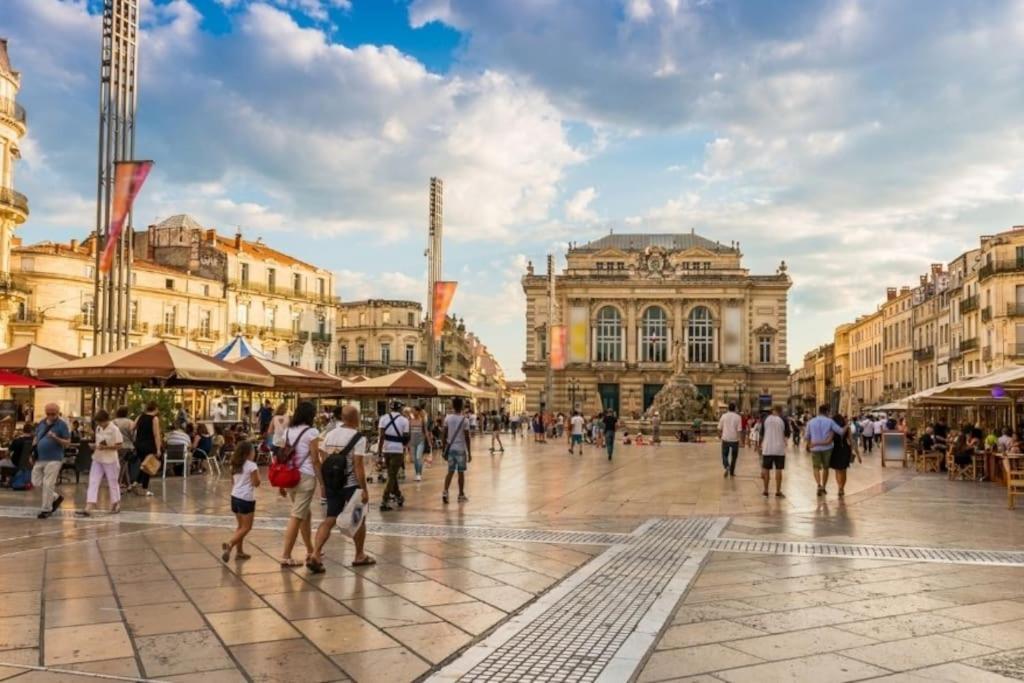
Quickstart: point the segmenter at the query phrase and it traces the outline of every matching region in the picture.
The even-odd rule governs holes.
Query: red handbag
[[[295,452],[295,446],[288,443],[286,438],[285,444],[275,457],[268,470],[268,479],[271,485],[277,488],[286,489],[295,488],[301,482],[301,466],[309,456],[309,452],[297,467],[292,465]],[[296,443],[300,441],[306,432],[312,429],[308,427],[299,434]]]

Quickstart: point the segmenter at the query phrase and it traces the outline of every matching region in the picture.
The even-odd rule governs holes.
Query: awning
[[[231,362],[230,365],[270,379],[274,390],[286,392],[297,392],[313,394],[334,392],[342,388],[342,383],[337,379],[325,374],[287,365],[254,355],[250,355],[244,358]]]
[[[273,384],[270,378],[260,374],[249,372],[233,365],[165,341],[73,360],[54,366],[40,369],[38,373],[40,378],[60,384],[78,386],[126,386],[136,384],[151,386],[199,387],[232,385],[269,387]]]
[[[463,389],[469,392],[469,396],[474,399],[497,399],[497,394],[488,391],[464,381],[446,374],[440,376],[439,379],[452,385]]]
[[[28,343],[17,347],[0,352],[0,369],[23,375],[35,376],[38,370],[42,368],[50,367],[76,359],[77,356],[32,343]]]
[[[433,378],[412,369],[400,371],[369,379],[346,388],[340,393],[345,396],[388,397],[437,397],[470,396],[470,392],[464,388]]]

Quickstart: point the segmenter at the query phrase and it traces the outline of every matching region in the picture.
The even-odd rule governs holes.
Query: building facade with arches
[[[647,411],[654,397],[675,371],[684,371],[715,406],[735,401],[747,411],[785,403],[788,396],[787,333],[787,298],[791,281],[783,263],[772,275],[753,275],[743,265],[739,244],[724,245],[692,233],[660,234],[611,234],[583,245],[571,244],[566,256],[566,266],[554,276],[553,314],[549,317],[549,278],[530,267],[522,282],[526,298],[526,400],[528,411],[541,407],[567,412],[575,407],[589,413],[608,407],[628,417]],[[550,401],[546,388],[551,326],[565,328],[565,367],[554,370]]]

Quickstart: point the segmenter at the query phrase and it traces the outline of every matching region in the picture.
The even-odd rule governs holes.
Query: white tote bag
[[[365,522],[367,507],[362,501],[362,491],[357,488],[336,521],[342,534],[351,538],[357,533],[359,529]]]

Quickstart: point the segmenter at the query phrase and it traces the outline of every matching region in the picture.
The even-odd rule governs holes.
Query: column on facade
[[[636,334],[637,320],[637,305],[635,301],[629,301],[626,305],[626,318],[622,331],[624,338],[624,347],[625,355],[623,360],[627,362],[635,362],[639,360],[638,347],[638,342],[639,338]],[[633,338],[631,343],[630,336],[631,329]]]

